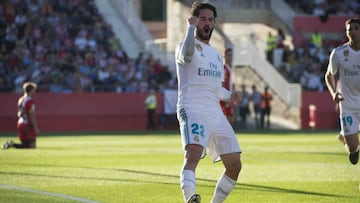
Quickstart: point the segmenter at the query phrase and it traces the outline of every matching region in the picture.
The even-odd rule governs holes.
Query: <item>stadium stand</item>
[[[20,92],[22,83],[30,80],[37,83],[39,91],[44,92],[64,93],[81,92],[143,92],[151,88],[161,89],[166,88],[176,88],[176,81],[165,65],[160,64],[158,60],[149,55],[140,57],[135,59],[129,58],[121,46],[120,41],[114,34],[111,25],[104,21],[93,0],[14,0],[12,1],[0,1],[0,88],[0,92]]]
[[[316,91],[323,91],[326,89],[325,82],[323,77],[327,67],[329,54],[333,48],[347,41],[343,27],[345,20],[351,16],[359,15],[360,11],[360,2],[353,0],[349,1],[335,0],[296,1],[292,0],[284,0],[295,12],[293,23],[292,44],[283,47],[281,60],[281,64],[273,64],[278,71],[291,83],[301,83],[303,90]],[[322,43],[320,46],[317,46],[312,39],[316,32],[319,35]]]

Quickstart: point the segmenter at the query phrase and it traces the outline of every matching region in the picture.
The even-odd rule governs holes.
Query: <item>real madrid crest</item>
[[[202,48],[200,44],[195,44],[196,49],[201,52],[202,50]]]
[[[344,49],[343,54],[345,58],[344,62],[345,61],[348,61],[348,58],[347,58],[349,55],[349,50],[345,50]]]
[[[194,136],[194,141],[199,142],[199,136],[197,135]]]

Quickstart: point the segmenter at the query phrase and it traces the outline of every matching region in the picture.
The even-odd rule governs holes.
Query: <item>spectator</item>
[[[273,62],[273,51],[276,47],[276,37],[273,36],[271,32],[269,32],[267,37],[266,40],[266,58],[268,62],[272,64]]]
[[[257,90],[256,85],[252,85],[252,92],[250,98],[253,105],[253,110],[255,122],[255,126],[258,128],[260,126],[261,110],[261,93]]]
[[[241,99],[239,105],[239,114],[242,128],[246,128],[247,122],[247,118],[250,114],[249,104],[250,102],[250,94],[247,92],[246,87],[244,84],[242,85],[241,86],[241,92],[240,90]]]
[[[312,32],[311,39],[311,43],[313,48],[320,49],[322,48],[323,41],[322,36],[318,31],[319,30],[315,30],[313,34]]]
[[[308,68],[303,74],[300,81],[302,85],[305,90],[316,91],[323,91],[324,87],[322,81],[323,74],[321,73],[320,69],[319,64],[314,64],[313,66],[309,66]]]
[[[265,116],[266,118],[266,128],[269,129],[270,129],[270,123],[271,105],[272,95],[269,91],[269,87],[265,87],[264,90],[264,91],[261,96],[261,117],[260,126],[263,130],[265,127],[264,125],[265,121]]]
[[[284,47],[285,35],[282,29],[279,28],[278,31],[276,39],[276,48],[282,48]]]
[[[304,36],[302,32],[299,28],[296,28],[295,32],[292,37],[292,41],[293,45],[297,48],[301,48],[301,49],[305,47],[305,41]]]
[[[147,113],[147,125],[146,129],[149,130],[154,130],[156,129],[155,124],[155,111],[157,106],[157,102],[154,88],[149,91],[149,95],[146,98],[144,104],[145,102],[145,105]]]

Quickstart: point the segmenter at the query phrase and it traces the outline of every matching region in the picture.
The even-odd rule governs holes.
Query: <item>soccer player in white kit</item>
[[[353,165],[357,164],[359,157],[359,140],[358,135],[360,119],[360,18],[352,18],[345,21],[346,33],[348,42],[332,50],[325,78],[326,84],[331,95],[334,101],[339,104],[340,112],[340,119],[341,129],[340,133],[344,138],[345,147],[349,155],[349,160]],[[339,75],[339,82],[340,88],[336,89],[336,82],[334,76],[338,71]]]
[[[190,203],[199,203],[201,200],[200,195],[196,193],[196,180],[195,171],[200,159],[206,155],[206,149],[209,148],[209,154],[214,162],[222,161],[225,168],[224,172],[220,177],[215,188],[214,194],[211,200],[212,203],[219,203],[224,201],[235,185],[239,175],[241,168],[240,154],[241,150],[233,129],[221,110],[219,100],[230,100],[233,94],[221,86],[224,79],[223,59],[221,54],[209,44],[212,32],[215,26],[215,19],[217,15],[215,7],[207,3],[194,2],[191,11],[191,15],[187,20],[188,25],[184,40],[177,46],[175,56],[178,81],[178,93],[177,114],[184,152],[184,161],[180,176],[180,183],[185,202]]]

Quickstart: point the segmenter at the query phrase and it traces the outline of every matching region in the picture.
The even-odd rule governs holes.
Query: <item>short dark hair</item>
[[[352,24],[350,23],[355,23],[360,25],[360,18],[358,17],[354,17],[352,18],[351,18],[347,20],[346,19],[345,25]]]
[[[32,82],[25,82],[23,85],[23,89],[25,93],[28,93],[37,88],[37,87],[36,83]]]
[[[192,4],[191,13],[191,15],[194,16],[198,17],[199,15],[200,10],[207,9],[208,9],[212,10],[214,14],[214,18],[218,17],[217,16],[216,8],[212,5],[208,3],[203,3],[196,1]]]
[[[225,51],[225,53],[232,52],[233,51],[232,48],[226,48]]]

